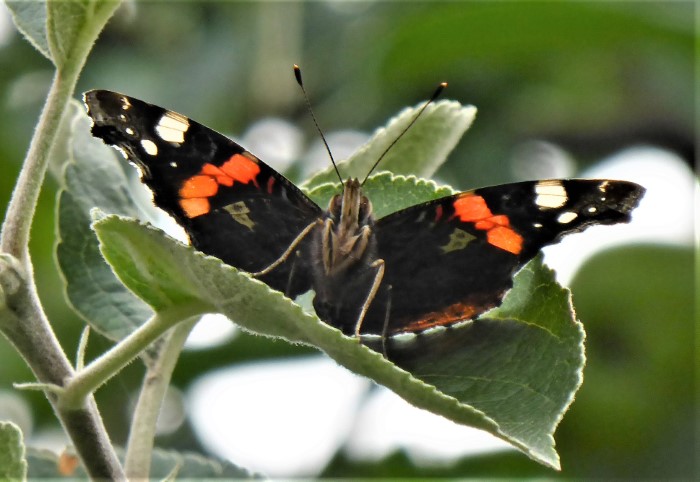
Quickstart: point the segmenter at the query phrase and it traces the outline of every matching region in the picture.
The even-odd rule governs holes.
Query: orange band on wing
[[[221,166],[221,170],[229,176],[235,181],[246,184],[252,181],[257,187],[256,177],[260,172],[260,168],[258,164],[252,160],[240,154],[235,154]]]
[[[465,302],[458,302],[452,305],[445,307],[443,310],[424,314],[418,319],[414,320],[410,323],[403,325],[395,332],[420,332],[438,326],[448,326],[461,321],[469,320],[475,318],[482,313],[495,306],[495,303],[472,303],[467,301]]]
[[[494,215],[489,208],[484,198],[472,193],[467,193],[457,198],[453,203],[455,214],[462,222],[469,222],[474,223],[475,229],[487,231],[487,241],[494,246],[517,255],[522,251],[523,237],[510,227],[510,221],[507,215]]]
[[[473,194],[465,194],[456,199],[453,204],[455,210],[455,214],[462,222],[473,222],[485,219],[493,215],[487,205],[485,200],[481,196],[477,196]]]
[[[522,251],[523,237],[510,228],[502,226],[497,226],[487,231],[487,239],[489,243],[499,248],[517,255]]]
[[[179,191],[179,195],[181,199],[198,198],[204,198],[214,196],[218,190],[218,184],[214,178],[204,175],[195,175],[185,181]]]
[[[205,214],[207,214],[210,210],[210,206],[208,198],[193,198],[191,199],[182,199],[178,202],[185,213],[187,217],[192,218]]]
[[[241,154],[234,154],[219,167],[209,163],[203,165],[199,173],[185,180],[179,190],[179,204],[187,217],[192,218],[206,214],[211,210],[209,199],[217,194],[220,185],[230,187],[236,182],[244,184],[252,183],[259,188],[256,178],[260,172],[260,167],[256,161]]]

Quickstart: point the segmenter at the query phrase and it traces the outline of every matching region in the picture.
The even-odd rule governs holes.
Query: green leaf
[[[46,6],[46,35],[51,56],[56,67],[60,69],[69,65],[80,68],[87,54],[105,23],[119,5],[120,1],[108,0],[66,0],[48,2]]]
[[[431,177],[445,161],[448,155],[471,124],[476,114],[476,108],[472,106],[463,106],[457,102],[444,100],[429,105],[418,120],[388,152],[377,169],[381,171],[390,171],[396,174],[414,175],[422,177]],[[339,170],[345,178],[351,177],[364,178],[382,154],[401,134],[412,121],[423,104],[405,109],[389,121],[386,127],[378,129],[369,141],[348,159],[338,163]],[[333,168],[329,167],[314,176],[304,183],[305,187],[312,188],[326,182],[333,182],[338,180]]]
[[[456,192],[448,186],[439,186],[433,181],[418,178],[414,176],[399,176],[384,172],[371,177],[363,186],[363,192],[372,202],[373,212],[376,217],[380,218],[406,207],[447,196]],[[332,196],[343,191],[339,183],[327,183],[305,192],[309,197],[321,207],[327,206]]]
[[[52,61],[52,56],[49,47],[46,28],[47,13],[46,2],[41,1],[11,0],[6,0],[6,3],[11,13],[15,25],[31,45],[35,47],[38,51],[48,59]]]
[[[58,242],[56,249],[58,265],[65,283],[66,296],[73,309],[98,332],[115,341],[122,339],[152,315],[152,310],[141,300],[133,295],[116,277],[100,253],[97,240],[91,228],[90,210],[96,206],[108,212],[132,216],[145,216],[134,203],[132,194],[127,191],[128,180],[121,161],[117,159],[117,152],[91,136],[89,122],[81,108],[80,113],[74,121],[71,152],[72,157],[65,168],[63,178],[64,189],[59,193],[57,218]]]
[[[60,68],[68,62],[74,62],[76,67],[82,65],[86,55],[103,26],[119,4],[119,1],[73,0],[47,2],[43,1],[6,1],[15,24],[29,42],[43,55]]]
[[[16,480],[20,481],[25,480],[27,471],[27,463],[25,457],[25,449],[21,430],[14,424],[10,422],[0,422],[0,480]]]
[[[287,298],[258,281],[215,258],[206,256],[165,236],[155,228],[116,216],[105,216],[94,223],[103,254],[123,282],[156,310],[175,310],[183,303],[199,303],[202,311],[221,312],[248,331],[317,347],[344,366],[391,389],[411,403],[457,422],[486,430],[512,444],[537,461],[554,468],[559,467],[552,434],[580,382],[580,373],[583,362],[581,328],[572,319],[567,292],[554,283],[551,272],[540,269],[539,262],[530,265],[518,275],[518,283],[508,296],[502,309],[491,311],[485,319],[454,329],[417,337],[418,344],[388,344],[387,349],[390,358],[410,371],[405,371],[379,354],[375,339],[373,350],[320,321]],[[417,362],[422,355],[426,365]]]
[[[574,319],[569,292],[556,283],[553,272],[542,265],[540,256],[524,267],[515,277],[515,284],[500,307],[482,315],[478,320],[431,335],[407,344],[387,347],[388,355],[400,366],[422,380],[435,386],[444,393],[465,401],[497,422],[499,431],[508,440],[533,458],[555,468],[559,467],[558,456],[554,448],[553,433],[582,381],[582,372],[585,361],[583,348],[584,334],[582,325]]]

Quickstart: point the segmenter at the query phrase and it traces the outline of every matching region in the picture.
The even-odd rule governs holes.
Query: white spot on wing
[[[144,139],[140,141],[143,148],[146,153],[152,156],[156,156],[158,153],[158,149],[156,144],[152,141],[148,139]]]
[[[557,220],[560,224],[567,224],[571,222],[577,218],[578,214],[574,212],[570,211],[569,211],[561,213],[558,217]]]
[[[566,190],[559,180],[546,180],[538,182],[535,186],[535,191],[537,195],[535,202],[537,206],[543,209],[554,209],[559,208],[566,204],[568,198]]]
[[[164,141],[176,144],[182,144],[184,141],[184,135],[189,128],[189,121],[186,117],[171,111],[166,111],[159,121],[155,129],[157,133]]]

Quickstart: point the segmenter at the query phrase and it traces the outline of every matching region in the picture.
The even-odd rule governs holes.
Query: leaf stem
[[[68,381],[60,397],[59,402],[62,407],[75,408],[82,407],[93,392],[127,365],[165,332],[179,322],[205,312],[200,303],[178,305],[176,309],[157,313],[150,319],[113,347],[92,362]]]
[[[156,426],[161,406],[164,399],[175,367],[183,346],[190,332],[198,320],[198,318],[176,326],[160,350],[155,364],[148,369],[144,377],[143,383],[133,417],[126,449],[124,468],[128,478],[132,480],[148,480],[150,473],[151,460],[156,430]]]

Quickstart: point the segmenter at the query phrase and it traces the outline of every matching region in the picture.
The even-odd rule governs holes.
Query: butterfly
[[[140,170],[142,182],[152,190],[155,205],[170,215],[185,229],[194,248],[250,273],[291,298],[313,289],[313,307],[322,320],[349,335],[377,335],[385,337],[400,333],[415,333],[472,319],[500,304],[513,283],[513,276],[545,246],[557,243],[565,235],[582,231],[592,225],[626,223],[646,190],[633,182],[613,180],[553,179],[513,183],[476,189],[411,206],[376,220],[371,203],[358,179],[346,179],[325,210],[313,202],[295,185],[236,142],[180,114],[116,92],[95,90],[85,93],[84,100],[93,123],[92,135],[119,149]]]

